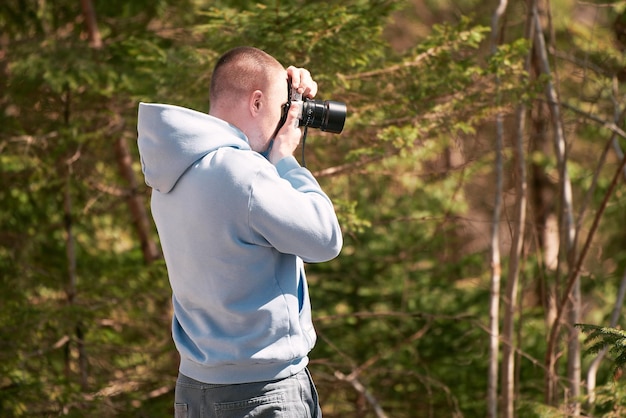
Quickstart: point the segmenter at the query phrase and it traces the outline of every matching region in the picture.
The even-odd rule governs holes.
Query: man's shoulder
[[[239,149],[231,147],[222,147],[206,155],[199,163],[202,170],[207,170],[215,175],[222,176],[226,176],[233,179],[247,179],[250,181],[260,172],[268,170],[275,171],[274,167],[267,159],[257,152],[247,149]]]
[[[210,156],[214,163],[229,169],[234,169],[238,171],[243,170],[258,170],[270,165],[269,161],[260,154],[250,149],[241,149],[233,147],[222,147],[214,151],[214,155]]]

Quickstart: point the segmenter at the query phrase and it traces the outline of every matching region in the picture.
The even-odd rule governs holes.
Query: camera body
[[[289,86],[290,94],[289,99],[290,103],[300,103],[299,120],[299,126],[317,128],[323,131],[338,133],[342,132],[347,114],[347,108],[346,104],[341,102],[328,100],[324,101],[305,98],[295,90]]]

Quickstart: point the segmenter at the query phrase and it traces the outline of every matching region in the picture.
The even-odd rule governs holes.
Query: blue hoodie
[[[240,130],[224,121],[201,112],[171,105],[140,103],[138,119],[138,143],[145,180],[152,189],[151,208],[160,239],[173,293],[173,338],[181,357],[180,372],[205,383],[229,384],[280,379],[301,371],[308,364],[308,355],[316,340],[303,262],[323,262],[336,257],[341,250],[342,236],[333,206],[310,172],[291,157],[284,158],[275,167],[260,154],[251,150],[247,138]]]

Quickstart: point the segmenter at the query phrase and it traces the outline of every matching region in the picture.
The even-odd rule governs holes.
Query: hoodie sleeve
[[[287,157],[280,161],[275,168],[267,166],[258,172],[252,186],[249,203],[249,225],[254,238],[255,244],[272,246],[282,253],[297,255],[307,262],[321,262],[330,260],[338,255],[343,244],[341,230],[332,203],[308,169],[301,167],[294,157]]]

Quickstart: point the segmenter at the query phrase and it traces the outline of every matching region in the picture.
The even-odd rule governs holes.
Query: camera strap
[[[302,140],[302,166],[306,168],[305,153],[305,146],[307,135],[308,126],[305,126],[304,129]]]

